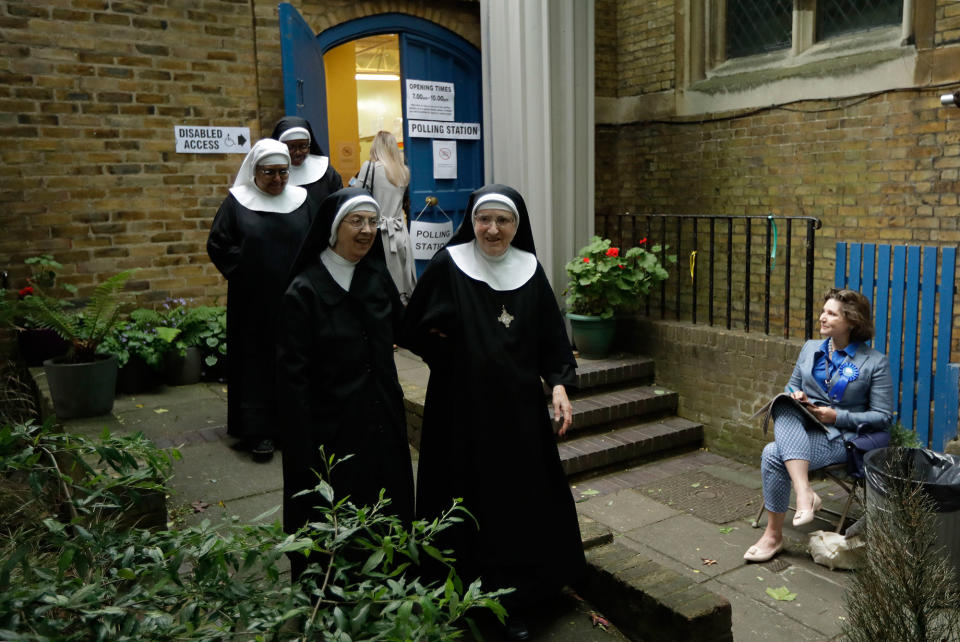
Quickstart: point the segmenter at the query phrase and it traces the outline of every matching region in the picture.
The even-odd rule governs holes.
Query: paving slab
[[[607,495],[597,495],[576,504],[578,512],[588,516],[619,533],[633,530],[643,526],[655,523],[680,514],[679,512],[647,497],[634,489],[624,489]]]
[[[174,387],[160,386],[153,390],[131,395],[120,395],[115,398],[113,409],[113,414],[119,414],[141,408],[154,408],[161,407],[175,400],[179,403],[191,402],[196,403],[211,403],[219,401],[225,401],[226,393],[221,396],[215,392],[216,387],[226,390],[225,384],[200,384]],[[224,413],[226,408],[220,408]]]
[[[819,641],[824,639],[823,634],[798,622],[793,618],[712,578],[702,586],[727,598],[732,606],[732,626],[736,642],[781,642],[786,639],[794,642]]]
[[[184,523],[189,526],[194,526],[199,524],[205,519],[215,524],[225,520],[229,521],[235,516],[239,518],[240,522],[245,524],[282,522],[282,490],[276,490],[268,492],[228,501],[213,503],[202,511],[196,511],[191,508],[189,503],[183,504],[179,496],[171,496],[169,501],[175,506],[184,506],[185,515]],[[255,518],[263,516],[259,521]],[[273,510],[270,514],[264,515]]]
[[[189,446],[180,450],[182,458],[174,464],[173,476],[169,482],[177,503],[188,503],[200,500],[214,505],[221,501],[229,503],[235,500],[282,489],[282,452],[278,451],[269,463],[255,463],[248,453],[235,450],[224,441],[213,441]]]
[[[661,555],[672,560],[670,567],[701,582],[744,565],[743,554],[757,539],[757,531],[741,525],[720,526],[686,514],[679,514],[668,519],[632,530],[624,534],[624,545],[630,546],[629,542],[635,542],[656,551]]]
[[[850,576],[841,571],[829,572],[831,577],[799,566],[791,566],[778,574],[758,565],[748,565],[725,574],[715,580],[787,616],[802,626],[818,631],[825,638],[831,638],[840,634],[846,613],[844,607],[844,588]],[[765,592],[767,588],[776,589],[784,586],[797,596],[791,601],[776,600]]]

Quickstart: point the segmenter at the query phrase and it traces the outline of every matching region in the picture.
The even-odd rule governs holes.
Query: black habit
[[[314,206],[318,207],[327,196],[343,188],[342,178],[328,161],[326,170],[320,179],[306,184],[298,185],[307,190],[308,198],[314,201]],[[278,141],[283,132],[295,127],[301,127],[309,131],[310,141],[310,156],[321,157],[325,156],[324,152],[317,141],[309,121],[301,117],[293,116],[285,116],[278,121],[270,137]]]
[[[513,586],[519,590],[503,600],[508,609],[526,607],[579,578],[585,564],[574,501],[561,465],[541,378],[549,385],[576,386],[576,365],[554,295],[540,263],[531,278],[515,289],[502,291],[464,274],[446,248],[436,256],[421,277],[407,308],[401,344],[423,357],[431,369],[424,411],[417,483],[417,518],[432,519],[451,506],[454,497],[463,497],[463,504],[478,520],[479,530],[469,520],[456,528],[444,544],[453,547],[458,569],[465,578],[482,577],[486,588]],[[477,197],[494,192],[508,195],[518,207],[519,223],[513,246],[534,253],[532,231],[521,196],[509,187],[491,185],[471,195],[464,221],[447,247],[474,240],[471,212]]]
[[[235,437],[250,440],[268,438],[276,440],[278,413],[276,391],[276,323],[280,300],[288,282],[290,268],[312,220],[313,207],[309,199],[290,213],[255,211],[241,205],[231,193],[219,208],[212,225],[207,244],[208,255],[228,282],[227,319],[228,434]]]
[[[334,468],[330,482],[338,499],[348,496],[358,506],[376,503],[381,489],[392,500],[388,511],[409,522],[413,517],[413,479],[402,392],[395,367],[393,348],[403,309],[398,292],[384,266],[382,244],[376,241],[366,256],[357,263],[348,292],[338,284],[318,256],[328,247],[331,225],[342,204],[359,195],[376,204],[366,191],[348,187],[325,199],[294,268],[294,276],[283,297],[279,345],[279,378],[284,436],[283,477],[284,529],[291,533],[310,521],[314,506],[323,501],[317,494],[293,498],[299,491],[314,487],[318,480],[313,471],[326,473],[318,450],[322,445],[326,456],[354,456]]]

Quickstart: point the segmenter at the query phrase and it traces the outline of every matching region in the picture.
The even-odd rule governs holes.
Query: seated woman
[[[766,562],[783,549],[782,529],[792,484],[796,494],[796,510],[792,524],[798,526],[811,522],[822,503],[810,485],[808,472],[846,460],[845,441],[856,436],[859,431],[887,431],[893,416],[892,382],[886,356],[865,344],[874,334],[869,300],[860,293],[849,289],[832,289],[825,294],[820,320],[820,331],[825,340],[809,340],[802,348],[786,390],[795,399],[807,405],[819,423],[808,420],[802,411],[787,400],[774,404],[771,413],[774,421],[775,439],[764,448],[761,466],[764,503],[768,513],[767,526],[762,536],[744,555],[745,561]]]
[[[283,513],[285,530],[291,534],[310,520],[318,498],[310,495],[294,497],[298,492],[315,487],[318,477],[311,471],[326,472],[318,449],[323,445],[326,456],[353,457],[336,465],[329,480],[338,500],[347,496],[357,506],[376,504],[381,488],[391,501],[388,510],[406,521],[413,520],[414,500],[412,465],[407,440],[404,405],[392,348],[404,308],[383,263],[383,249],[378,235],[379,206],[365,190],[347,187],[325,198],[292,270],[293,278],[282,299],[278,355],[278,382],[284,440],[288,445],[283,458]],[[306,567],[307,561],[301,554],[291,554],[291,572],[295,581]]]

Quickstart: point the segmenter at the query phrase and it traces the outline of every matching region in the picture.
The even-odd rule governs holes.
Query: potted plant
[[[222,306],[207,307],[208,311],[198,337],[198,345],[202,358],[202,378],[207,381],[225,381],[225,374],[224,365],[227,352],[226,329],[226,308]]]
[[[67,302],[57,298],[51,294],[55,288],[59,288],[71,295],[76,295],[75,285],[57,283],[57,273],[63,267],[50,255],[46,254],[28,258],[23,262],[28,266],[30,273],[25,286],[16,291],[16,300],[10,303],[9,322],[16,330],[18,352],[22,360],[30,367],[40,366],[46,359],[65,354],[69,346],[55,331],[40,327],[30,316],[30,306],[19,304],[29,296],[43,296],[40,292],[47,292],[49,305],[68,306]]]
[[[29,317],[41,327],[54,330],[70,344],[65,356],[48,359],[43,363],[56,415],[62,419],[74,417],[94,416],[107,413],[112,409],[116,383],[117,355],[98,354],[98,347],[121,319],[120,293],[135,270],[128,270],[115,275],[95,287],[85,306],[81,308],[65,308],[47,296],[39,285],[34,284],[34,292],[22,301],[28,311]]]
[[[209,327],[210,319],[218,314],[218,309],[207,306],[190,307],[183,298],[166,301],[160,313],[161,325],[158,331],[169,343],[170,347],[165,360],[165,370],[166,382],[170,385],[188,385],[199,382],[201,371],[201,348],[205,343],[210,331]]]
[[[570,281],[565,291],[573,340],[581,355],[586,358],[602,358],[607,355],[613,338],[616,320],[615,315],[635,311],[654,285],[666,279],[668,275],[658,256],[663,248],[659,244],[645,249],[646,237],[624,254],[608,240],[595,235],[565,267]],[[675,256],[667,256],[667,262],[675,262]]]
[[[161,384],[165,357],[170,350],[170,340],[163,332],[161,316],[154,310],[141,308],[132,311],[126,320],[118,324],[105,338],[98,348],[99,353],[116,355],[118,364],[117,384],[116,388],[119,393],[133,394],[149,390]]]

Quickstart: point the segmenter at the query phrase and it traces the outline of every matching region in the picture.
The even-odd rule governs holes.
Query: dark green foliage
[[[0,525],[0,640],[257,640],[298,638],[332,640],[445,640],[459,638],[469,609],[488,608],[503,616],[495,594],[482,592],[478,583],[463,588],[453,571],[442,585],[424,585],[417,579],[416,561],[427,556],[449,561],[431,542],[435,535],[457,521],[465,511],[455,505],[443,518],[406,527],[383,510],[388,500],[360,509],[334,495],[333,489],[320,478],[315,491],[321,519],[288,537],[277,523],[260,523],[263,515],[247,526],[235,520],[215,526],[207,522],[191,528],[162,530],[122,527],[118,511],[135,502],[139,493],[155,488],[168,469],[169,457],[141,437],[117,438],[106,435],[97,443],[28,425],[0,430],[0,488],[10,488],[15,505],[24,505]],[[313,562],[298,585],[280,572],[285,554],[310,553]]]
[[[93,361],[99,345],[120,320],[122,311],[122,304],[120,294],[129,278],[134,274],[135,270],[128,270],[112,276],[95,288],[86,305],[78,310],[64,309],[57,300],[51,299],[36,285],[34,295],[26,297],[22,302],[25,313],[38,327],[54,330],[66,341],[71,344],[67,357],[70,362],[86,362]]]
[[[851,642],[876,642],[882,640],[896,640],[900,642],[954,642],[960,639],[960,588],[952,566],[936,540],[934,505],[921,486],[891,477],[891,492],[885,499],[872,501],[867,516],[867,552],[865,565],[855,573],[846,593],[847,618],[844,628],[845,638]]]
[[[914,448],[918,448],[922,446],[920,441],[915,431],[910,430],[904,427],[900,422],[896,422],[890,428],[890,440],[889,447]]]

